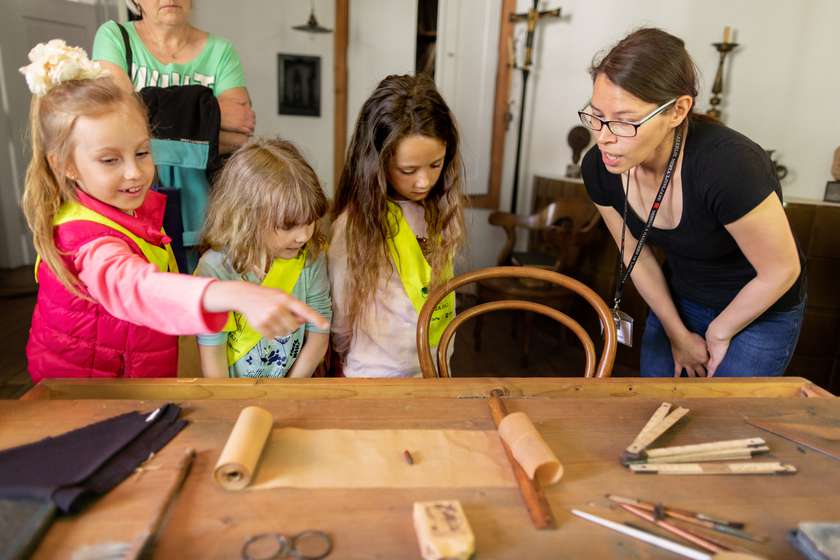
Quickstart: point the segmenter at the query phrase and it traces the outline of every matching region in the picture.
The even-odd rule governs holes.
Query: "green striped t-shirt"
[[[126,56],[124,41],[116,22],[108,21],[101,25],[97,31],[94,41],[92,59],[110,62],[126,70],[129,74],[136,90],[151,86],[166,87],[178,85],[200,84],[211,88],[216,96],[229,89],[237,87],[245,87],[244,75],[239,57],[232,45],[228,40],[209,33],[204,48],[195,58],[183,64],[177,63],[163,64],[149,52],[138,35],[133,22],[123,24],[127,31],[132,52],[133,62],[131,72],[127,71]]]

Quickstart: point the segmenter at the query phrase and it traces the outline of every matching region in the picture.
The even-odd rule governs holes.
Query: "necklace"
[[[176,61],[181,53],[191,44],[192,32],[192,27],[187,27],[185,39],[174,49],[168,48],[165,42],[161,40],[149,29],[142,25],[142,30],[141,35],[144,42],[148,42],[152,44],[156,53],[162,55],[161,57],[166,61]]]

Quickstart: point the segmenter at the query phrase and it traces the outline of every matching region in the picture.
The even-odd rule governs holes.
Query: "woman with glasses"
[[[597,143],[584,157],[582,172],[586,187],[618,246],[625,266],[618,282],[614,310],[617,327],[628,327],[633,320],[620,311],[621,292],[628,275],[650,308],[642,339],[640,374],[644,376],[767,376],[784,374],[798,339],[805,304],[804,263],[783,209],[781,188],[770,160],[760,146],[743,135],[693,111],[697,93],[695,68],[682,40],[658,29],[640,29],[624,38],[590,68],[594,88],[590,102],[580,113],[581,122],[594,132]],[[661,267],[650,247],[659,247],[667,258]]]

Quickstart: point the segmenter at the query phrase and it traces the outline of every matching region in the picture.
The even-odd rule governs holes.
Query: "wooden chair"
[[[597,227],[600,216],[593,204],[587,199],[565,199],[553,202],[537,213],[530,216],[517,215],[504,212],[493,212],[488,219],[489,223],[504,229],[507,239],[497,259],[497,266],[509,265],[535,267],[556,272],[568,272],[576,269],[583,251],[598,235]],[[574,299],[573,293],[563,287],[527,278],[504,277],[477,281],[476,292],[478,303],[515,299],[526,300],[560,309],[567,309]],[[527,367],[530,335],[533,325],[533,314],[523,314],[520,334],[523,367]],[[517,233],[520,229],[528,231],[529,242],[527,251],[516,251]],[[480,351],[482,325],[482,318],[477,318],[474,328],[475,350]]]
[[[422,308],[418,319],[417,344],[420,366],[424,378],[451,377],[446,357],[449,344],[457,328],[469,319],[491,311],[506,309],[518,309],[536,312],[554,319],[572,331],[582,343],[586,355],[585,377],[609,377],[612,373],[617,347],[617,336],[610,309],[600,296],[581,282],[560,273],[531,267],[492,267],[459,275],[433,291]],[[540,303],[517,300],[505,300],[482,303],[457,315],[443,332],[438,346],[437,369],[432,356],[429,340],[429,326],[434,309],[447,294],[466,284],[500,278],[524,278],[555,285],[580,296],[593,307],[604,330],[604,344],[601,356],[596,368],[595,347],[590,337],[579,323],[561,311]]]

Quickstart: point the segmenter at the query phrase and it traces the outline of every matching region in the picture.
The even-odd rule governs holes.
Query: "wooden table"
[[[675,556],[571,516],[569,508],[596,509],[607,492],[642,498],[747,522],[750,531],[771,536],[765,545],[744,542],[747,548],[770,558],[799,558],[785,540],[785,532],[803,520],[840,520],[840,462],[747,425],[741,416],[769,418],[801,411],[840,426],[840,401],[804,380],[794,378],[733,380],[543,379],[470,379],[442,380],[281,380],[272,382],[228,381],[51,381],[37,386],[20,401],[0,401],[0,448],[23,444],[132,410],[149,410],[167,399],[182,405],[191,424],[139,473],[134,475],[76,517],[57,519],[46,535],[34,558],[68,558],[82,546],[105,541],[130,541],[145,529],[164,489],[175,475],[175,466],[185,447],[194,447],[199,453],[155,554],[160,558],[237,558],[246,538],[265,531],[292,533],[312,528],[329,531],[336,542],[332,558],[420,558],[410,516],[413,501],[459,498],[476,535],[478,558],[671,558]],[[563,480],[546,491],[559,525],[555,531],[533,530],[517,489],[443,489],[311,490],[289,489],[236,493],[223,491],[212,479],[212,469],[237,415],[245,404],[256,404],[273,412],[277,425],[307,428],[427,428],[494,429],[486,403],[480,396],[500,386],[511,396],[505,401],[510,412],[526,410],[566,467]],[[663,400],[689,407],[692,412],[656,444],[671,445],[760,436],[768,441],[774,458],[798,466],[798,474],[786,476],[673,477],[631,474],[618,463],[619,455]],[[609,517],[631,520],[621,514],[601,510]]]

